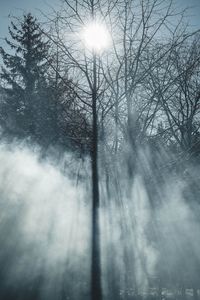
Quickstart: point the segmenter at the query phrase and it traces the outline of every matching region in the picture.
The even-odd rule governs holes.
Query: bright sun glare
[[[84,27],[82,34],[82,39],[85,45],[85,47],[91,50],[98,52],[100,52],[109,46],[110,40],[110,36],[108,31],[105,26],[101,24],[96,22],[92,22]]]

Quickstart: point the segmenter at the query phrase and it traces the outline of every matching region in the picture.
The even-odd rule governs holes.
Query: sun
[[[88,48],[88,49],[96,52],[100,52],[109,46],[110,42],[110,35],[106,27],[100,23],[94,22],[92,22],[84,27],[81,35],[83,42],[86,48]]]

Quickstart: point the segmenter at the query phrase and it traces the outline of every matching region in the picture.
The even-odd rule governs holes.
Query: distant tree
[[[78,93],[79,84],[69,76],[68,71],[69,67],[59,50],[58,46],[52,45],[51,50],[52,55],[49,61],[48,80],[48,85],[47,89],[41,89],[41,96],[45,91],[47,96],[43,95],[43,101],[41,101],[41,105],[45,105],[46,109],[48,107],[47,119],[42,121],[46,126],[42,126],[40,133],[43,137],[45,136],[49,144],[56,144],[61,146],[70,150],[76,150],[82,154],[87,154],[91,147],[91,125],[87,113],[80,104],[80,99],[81,97]],[[47,97],[47,104],[44,103],[46,98]],[[42,106],[39,112],[43,111]]]
[[[157,68],[150,73],[147,89],[151,90],[157,103],[161,106],[160,114],[165,125],[163,128],[163,132],[167,138],[166,142],[171,145],[176,145],[179,151],[190,156],[195,156],[199,154],[199,116],[200,94],[199,69],[200,67],[199,34],[195,34],[195,35],[172,48],[172,46],[167,58],[164,57],[158,65],[157,63]]]
[[[47,84],[46,81],[45,76],[48,66],[47,60],[49,44],[43,37],[36,19],[29,13],[23,16],[23,19],[16,24],[12,21],[9,31],[12,40],[5,39],[7,44],[11,49],[11,54],[7,53],[1,46],[0,53],[3,59],[4,66],[2,69],[1,76],[4,94],[5,94],[3,103],[1,103],[1,122],[4,129],[7,133],[21,137],[36,135],[37,119],[36,113],[39,102],[39,93],[45,89]]]

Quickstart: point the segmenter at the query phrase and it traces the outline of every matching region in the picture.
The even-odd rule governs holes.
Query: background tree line
[[[77,103],[76,89],[69,78],[66,70],[61,71],[59,51],[54,47],[41,31],[38,20],[29,13],[23,16],[21,20],[12,21],[9,28],[10,40],[6,38],[5,40],[10,50],[9,54],[1,47],[1,53],[3,60],[3,65],[1,75],[1,127],[3,135],[10,138],[29,139],[44,147],[48,147],[52,145],[56,145],[69,148],[73,146],[87,148],[87,140],[85,144],[81,141],[88,135],[90,130],[85,117],[85,112],[80,110]]]
[[[123,5],[119,5],[111,11],[107,8],[107,13],[112,20],[111,29],[117,21],[119,13],[121,17],[121,37],[115,40],[115,33],[113,29],[113,50],[109,49],[110,61],[104,62],[99,65],[99,75],[102,82],[100,89],[99,111],[99,120],[100,136],[109,138],[115,152],[120,148],[124,140],[131,138],[134,144],[138,139],[143,140],[160,139],[180,151],[189,152],[198,154],[199,132],[198,114],[199,104],[199,33],[189,32],[183,27],[183,23],[179,23],[172,34],[163,32],[163,36],[168,35],[165,43],[161,36],[156,36],[165,22],[173,16],[170,11],[172,3],[168,6],[168,11],[160,6],[163,16],[156,25],[154,29],[149,23],[154,16],[153,8],[160,5],[157,1],[150,3],[142,2],[141,11],[137,11],[139,20],[134,20],[133,3],[125,1]],[[1,47],[2,64],[1,81],[1,129],[4,134],[21,138],[33,138],[36,142],[46,145],[64,144],[67,148],[71,144],[87,145],[90,135],[89,107],[90,93],[84,90],[82,85],[86,86],[85,78],[80,78],[77,70],[81,67],[75,59],[71,62],[69,56],[74,53],[67,39],[63,40],[63,31],[69,27],[66,20],[57,15],[53,21],[55,26],[53,33],[49,34],[42,29],[38,21],[29,13],[20,20],[12,21],[9,30],[10,38],[5,39],[7,46],[6,50]],[[106,126],[107,122],[111,122],[112,127],[115,132],[108,133]],[[85,53],[85,62],[89,67],[90,59]],[[133,32],[134,23],[138,25]],[[147,12],[147,7],[153,9]],[[130,133],[128,128],[130,124]]]

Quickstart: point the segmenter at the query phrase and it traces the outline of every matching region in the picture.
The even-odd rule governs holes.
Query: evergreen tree
[[[4,64],[1,74],[3,99],[0,104],[0,123],[5,135],[13,137],[24,138],[29,137],[45,148],[52,144],[61,146],[70,149],[75,149],[84,153],[90,146],[90,127],[85,113],[81,111],[77,103],[75,90],[75,86],[66,74],[57,76],[60,72],[58,59],[54,58],[54,52],[50,55],[50,46],[48,41],[46,41],[36,19],[30,13],[23,16],[22,21],[16,24],[12,21],[9,30],[11,40],[6,39],[7,44],[11,49],[11,54],[7,53],[3,48],[0,48],[0,53],[3,59]],[[51,68],[54,63],[58,64]]]
[[[11,27],[9,27],[9,32],[11,37],[11,41],[6,39],[7,44],[11,49],[13,53],[9,54],[2,48],[0,48],[0,52],[3,58],[4,66],[2,69],[1,77],[3,82],[3,89],[5,94],[5,98],[2,104],[2,111],[1,122],[5,132],[20,137],[25,137],[29,136],[34,137],[37,135],[37,128],[38,124],[37,119],[37,108],[41,99],[39,95],[41,88],[46,88],[45,76],[48,66],[47,61],[49,44],[44,40],[43,35],[39,28],[39,25],[36,19],[30,13],[23,16],[22,21],[17,24],[11,21]]]

